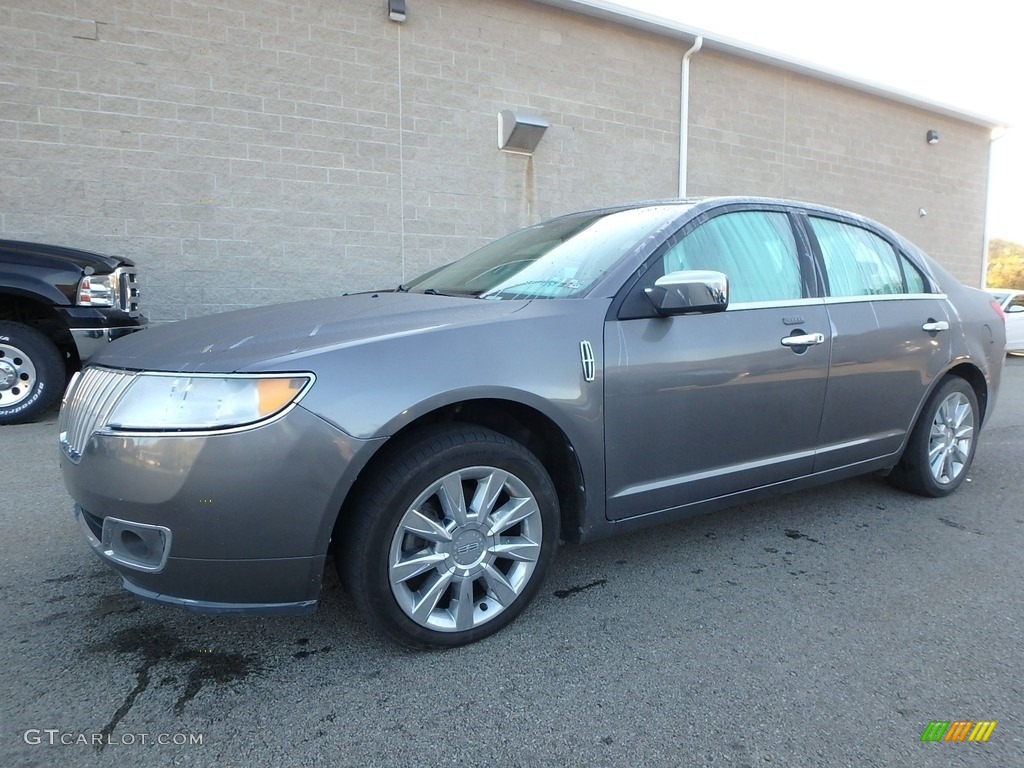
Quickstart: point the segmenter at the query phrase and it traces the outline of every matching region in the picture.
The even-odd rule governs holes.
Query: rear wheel
[[[451,425],[426,430],[392,455],[386,466],[372,476],[337,553],[338,571],[362,614],[378,633],[403,644],[417,648],[458,646],[487,637],[511,622],[535,595],[553,559],[559,538],[559,511],[554,487],[542,464],[525,447],[499,433],[471,426]]]
[[[923,496],[942,497],[954,492],[966,479],[975,454],[977,429],[980,425],[980,417],[976,394],[971,386],[961,378],[950,376],[932,394],[919,417],[900,461],[890,474],[889,479],[895,486]]]
[[[30,421],[37,418],[56,402],[62,393],[65,380],[65,367],[60,352],[50,339],[30,326],[3,320],[0,324],[0,424],[10,424]]]

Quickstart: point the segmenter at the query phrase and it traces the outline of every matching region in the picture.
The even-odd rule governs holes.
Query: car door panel
[[[950,360],[950,321],[944,295],[929,293],[924,275],[892,242],[861,222],[814,215],[807,217],[808,235],[819,256],[830,294],[826,304],[833,336],[831,365],[819,438],[819,452],[813,470],[821,472],[898,453],[904,443],[918,409],[935,380]]]
[[[814,466],[817,472],[888,455],[900,450],[918,408],[932,383],[949,361],[949,330],[924,331],[925,324],[949,322],[943,301],[937,298],[902,298],[893,300],[873,300],[826,303],[833,331],[832,360],[819,440],[819,454]]]
[[[816,294],[813,266],[786,210],[735,208],[695,222],[666,241],[631,295],[643,299],[642,288],[666,273],[707,270],[727,277],[729,308],[725,311],[644,317],[642,306],[628,304],[605,327],[605,395],[607,516],[613,520],[672,509],[811,473],[827,380],[831,332],[823,301]]]
[[[828,369],[830,335],[826,311],[820,303],[800,306],[733,310],[724,313],[611,322],[606,325],[606,446],[610,520],[676,507],[810,473]],[[783,339],[797,332],[822,333],[823,342],[796,351],[781,344]]]

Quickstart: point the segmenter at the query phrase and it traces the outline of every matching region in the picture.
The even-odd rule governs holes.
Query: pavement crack
[[[148,659],[145,663],[136,670],[137,680],[136,685],[127,696],[112,718],[101,730],[102,738],[99,743],[94,745],[95,751],[102,751],[116,727],[123,718],[130,710],[138,697],[148,688],[150,681],[150,669],[156,663],[156,659]]]
[[[598,579],[588,584],[580,586],[575,586],[561,590],[557,590],[553,593],[557,598],[564,599],[597,586],[602,586],[607,583],[607,579]]]
[[[815,543],[822,543],[817,539],[813,538],[794,529],[786,529],[785,534],[787,537],[795,540],[802,539]]]
[[[952,520],[942,517],[938,517],[937,519],[944,524],[953,528],[959,530],[977,535],[983,535],[982,531],[970,529],[963,525]]]

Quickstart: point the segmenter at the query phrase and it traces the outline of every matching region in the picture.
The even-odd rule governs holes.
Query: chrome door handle
[[[781,344],[788,347],[809,346],[824,343],[826,337],[821,333],[811,333],[807,334],[785,337],[781,339]]]
[[[930,333],[934,333],[949,330],[949,323],[946,321],[938,321],[930,320],[922,326],[922,330]]]

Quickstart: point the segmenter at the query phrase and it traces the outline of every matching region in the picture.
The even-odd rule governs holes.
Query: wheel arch
[[[72,337],[66,320],[50,301],[37,295],[6,287],[0,289],[0,320],[15,322],[34,328],[53,342],[64,356],[68,372],[75,370],[81,365],[77,348]]]
[[[939,498],[953,493],[967,478],[977,445],[977,435],[982,423],[988,388],[981,370],[968,363],[952,367],[934,381],[916,416],[896,462],[887,473],[889,482],[898,488],[923,497]],[[939,423],[939,409],[957,392],[971,394],[977,407],[976,422],[972,421],[962,440],[959,432],[962,416],[943,415],[943,424]],[[934,431],[936,424],[940,429],[939,433]],[[951,423],[950,418],[956,419],[955,425]]]
[[[977,365],[969,361],[961,360],[950,367],[934,378],[921,400],[906,432],[903,442],[895,456],[894,465],[885,470],[884,474],[888,475],[902,459],[906,451],[914,429],[921,418],[930,399],[946,379],[952,376],[966,381],[975,393],[979,408],[979,428],[984,422],[987,414],[989,398],[989,388],[985,375]]]
[[[929,394],[936,389],[947,376],[955,376],[964,380],[970,385],[976,396],[979,408],[979,426],[984,424],[987,416],[989,392],[988,383],[982,371],[975,364],[968,362],[961,362],[950,369],[941,377],[936,380]]]
[[[475,425],[502,434],[519,443],[532,452],[544,467],[556,489],[560,512],[562,537],[569,540],[577,540],[585,502],[585,485],[582,469],[574,447],[563,429],[551,418],[539,410],[521,402],[499,398],[475,398],[461,400],[434,408],[405,424],[381,444],[360,470],[341,505],[332,532],[332,542],[337,542],[375,471],[384,465],[416,435],[426,427],[444,423]]]

